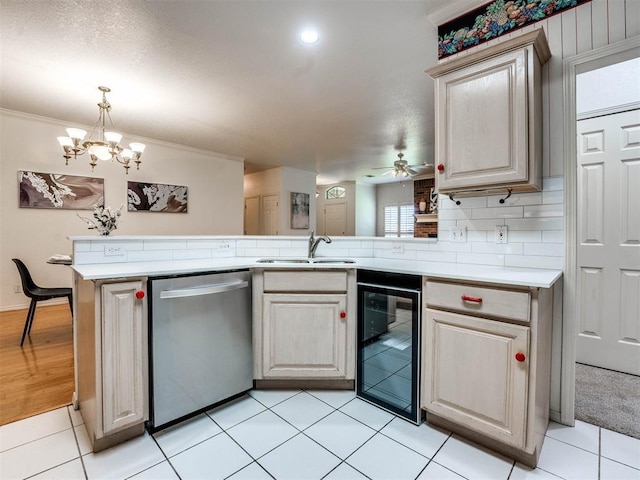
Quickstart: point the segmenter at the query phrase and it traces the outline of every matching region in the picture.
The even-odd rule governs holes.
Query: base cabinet
[[[422,407],[427,413],[427,421],[452,430],[509,456],[535,468],[548,424],[551,357],[552,290],[537,288],[523,289],[462,283],[451,283],[426,279],[424,284],[425,312],[423,319]]]
[[[347,303],[346,294],[315,294],[311,295],[281,294],[264,294],[263,299],[264,304],[263,325],[263,378],[300,377],[347,378],[346,354],[347,327],[346,310]]]
[[[254,350],[254,378],[261,381],[288,380],[320,381],[351,380],[355,379],[355,299],[350,298],[355,292],[355,271],[339,270],[300,270],[292,271],[255,269],[253,278],[254,310],[253,328]]]
[[[141,433],[148,418],[147,405],[147,354],[146,279],[137,279],[120,282],[95,282],[76,279],[76,291],[78,302],[76,321],[76,392],[79,405],[94,451],[102,450]]]
[[[435,310],[427,308],[424,333],[431,340],[426,344],[425,353],[432,367],[425,370],[425,379],[427,407],[430,411],[456,421],[507,444],[522,448],[525,444],[528,371],[526,361],[518,362],[517,355],[528,357],[529,331],[527,327]]]

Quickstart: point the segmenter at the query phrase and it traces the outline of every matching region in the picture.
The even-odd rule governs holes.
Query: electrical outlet
[[[450,238],[452,242],[463,243],[467,242],[466,241],[466,227],[452,227],[450,231]]]
[[[218,248],[220,250],[229,250],[231,247],[230,242],[224,242],[224,241],[219,243]]]
[[[22,293],[22,289],[20,285],[14,285],[13,288],[14,293],[18,294],[21,293]]]
[[[404,245],[401,243],[392,243],[392,252],[395,253],[403,253],[404,251]]]
[[[110,246],[105,246],[105,250],[104,252],[105,256],[120,256],[125,254],[124,250],[122,247]]]
[[[508,227],[505,225],[499,225],[495,226],[495,242],[499,244],[504,244],[508,243]]]

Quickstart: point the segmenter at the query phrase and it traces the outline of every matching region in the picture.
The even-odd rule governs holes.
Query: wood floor
[[[69,307],[67,303],[58,305],[38,305],[30,336],[25,339],[24,347],[19,346],[27,310],[0,312],[0,426],[5,424],[51,410],[71,403],[74,386],[72,325]]]

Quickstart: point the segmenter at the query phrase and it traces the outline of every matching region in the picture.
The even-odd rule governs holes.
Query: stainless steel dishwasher
[[[253,385],[252,364],[251,301],[251,273],[247,270],[180,276],[155,277],[150,279],[149,286],[151,302],[149,306],[150,408],[150,419],[147,425],[149,431],[154,432],[204,411],[215,405],[251,389]]]

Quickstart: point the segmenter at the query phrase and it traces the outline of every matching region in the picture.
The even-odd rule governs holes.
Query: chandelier
[[[143,143],[131,143],[128,148],[122,147],[119,143],[123,135],[112,131],[105,131],[107,118],[112,129],[113,123],[110,116],[111,105],[106,98],[106,93],[111,91],[109,87],[99,86],[98,88],[102,93],[102,101],[98,103],[99,111],[98,119],[90,136],[89,140],[83,141],[88,132],[77,128],[66,128],[68,136],[57,137],[64,151],[63,157],[67,166],[72,155],[74,158],[88,152],[92,171],[97,164],[97,160],[115,160],[123,165],[127,175],[131,161],[135,162],[138,170],[141,162],[140,158],[145,148]],[[93,136],[97,133],[98,137],[94,140]]]

